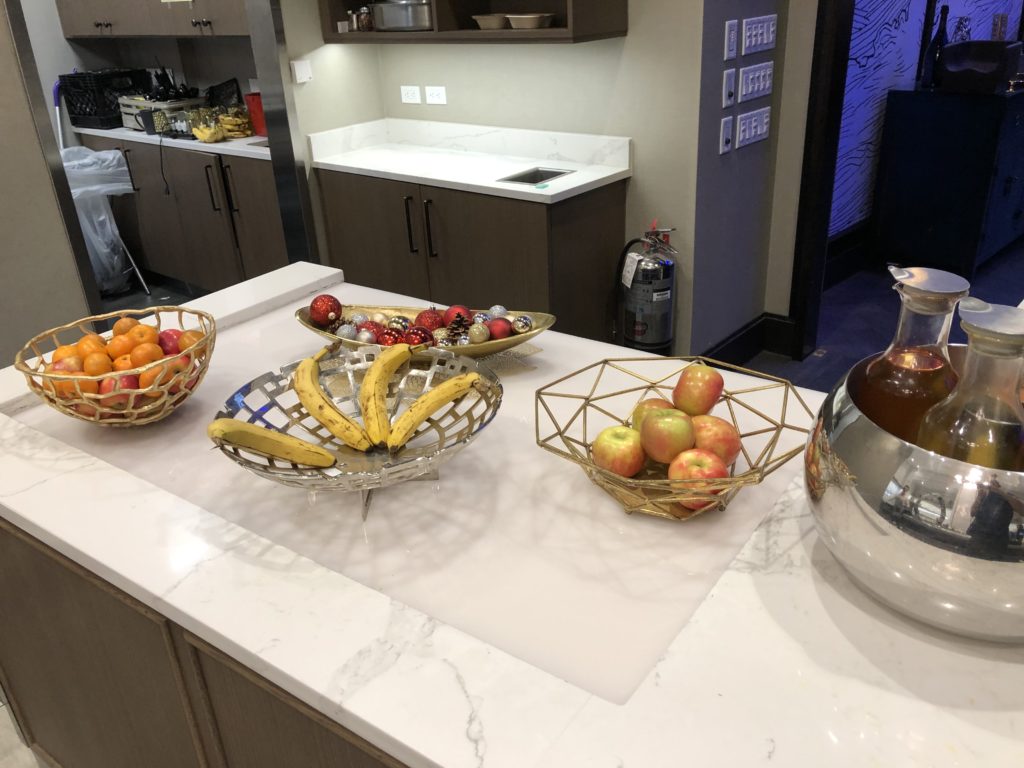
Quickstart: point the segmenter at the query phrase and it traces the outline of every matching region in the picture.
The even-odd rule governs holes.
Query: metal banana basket
[[[499,379],[490,369],[474,360],[434,348],[415,355],[393,375],[388,385],[387,402],[392,420],[420,396],[455,375],[476,371],[487,385],[480,392],[474,390],[431,416],[400,451],[393,455],[382,449],[364,453],[344,445],[304,409],[290,383],[298,362],[260,376],[239,388],[216,416],[234,418],[286,433],[320,446],[336,456],[337,464],[325,469],[303,466],[224,444],[218,446],[225,455],[249,471],[284,485],[310,490],[371,491],[434,473],[438,467],[466,446],[494,418],[500,406],[503,391]],[[373,345],[354,350],[340,348],[320,362],[320,382],[337,406],[347,415],[359,417],[358,395],[363,377],[383,348]]]

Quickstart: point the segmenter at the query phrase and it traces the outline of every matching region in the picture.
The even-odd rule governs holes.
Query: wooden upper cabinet
[[[195,9],[200,18],[202,24],[203,34],[208,34],[228,36],[245,36],[249,34],[249,30],[244,0],[196,0]]]
[[[57,8],[65,37],[140,37],[159,36],[182,37],[249,35],[244,0],[196,0],[167,3],[156,0],[57,0]]]
[[[383,31],[338,33],[338,22],[348,20],[348,10],[356,11],[366,3],[362,0],[319,0],[324,42],[357,43],[463,42],[482,43],[527,43],[550,42],[573,43],[627,35],[628,25],[627,0],[431,0],[433,29],[426,31]],[[551,26],[539,29],[515,29],[481,30],[472,16],[495,13],[514,14],[548,13],[552,15]]]
[[[107,29],[103,26],[108,15],[107,11],[108,7],[104,0],[57,0],[57,10],[65,37],[102,37]]]

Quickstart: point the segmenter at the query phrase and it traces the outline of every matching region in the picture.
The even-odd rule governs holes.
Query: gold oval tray
[[[527,333],[515,334],[504,339],[492,340],[476,344],[447,348],[457,354],[472,358],[478,358],[502,352],[515,347],[533,338],[554,325],[556,317],[551,314],[541,312],[509,310],[509,317],[524,314],[530,315],[534,321],[534,328]],[[426,307],[375,306],[363,305],[344,305],[343,316],[349,317],[357,313],[367,314],[382,313],[389,318],[400,315],[412,319]],[[372,346],[359,341],[343,339],[328,331],[315,325],[310,321],[308,307],[304,306],[296,310],[295,317],[304,326],[310,330],[333,341],[341,341],[347,348],[356,349],[368,346]],[[472,313],[488,311],[473,308]]]

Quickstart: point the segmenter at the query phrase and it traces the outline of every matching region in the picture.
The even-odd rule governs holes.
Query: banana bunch
[[[200,142],[207,143],[216,143],[225,140],[227,137],[224,131],[219,125],[215,126],[205,126],[201,125],[192,127],[192,133]]]
[[[365,375],[358,396],[363,424],[340,411],[320,385],[319,363],[334,347],[326,347],[315,355],[300,362],[293,375],[293,387],[304,408],[333,435],[351,448],[364,452],[375,448],[386,448],[393,453],[405,445],[423,422],[447,404],[457,401],[473,389],[483,391],[485,384],[480,375],[474,372],[455,376],[422,395],[392,424],[389,417],[387,401],[389,382],[398,369],[426,345],[397,344],[383,349]],[[226,418],[214,421],[208,428],[208,434],[215,443],[233,445],[270,457],[310,466],[326,468],[334,465],[336,456],[321,447],[300,439],[252,424]]]
[[[248,117],[241,113],[233,113],[229,114],[219,115],[217,119],[219,126],[224,132],[227,138],[244,138],[253,135],[252,125]]]

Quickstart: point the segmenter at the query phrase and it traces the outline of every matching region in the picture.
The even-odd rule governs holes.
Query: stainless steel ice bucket
[[[966,636],[1000,642],[1024,643],[1024,473],[994,470],[943,457],[896,438],[871,422],[850,400],[844,377],[823,403],[805,453],[805,483],[817,529],[826,546],[860,586],[894,609],[931,625]]]

